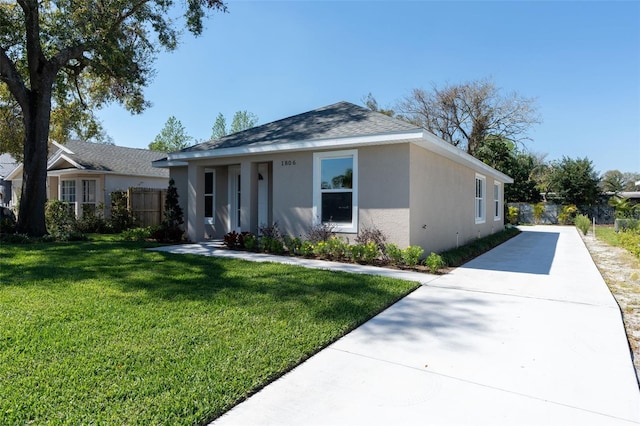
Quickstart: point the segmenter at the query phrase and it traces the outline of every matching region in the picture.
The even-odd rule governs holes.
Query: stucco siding
[[[409,246],[409,197],[410,193],[409,186],[410,170],[407,166],[409,162],[410,144],[403,144],[367,147],[358,149],[358,178],[359,192],[358,196],[359,212],[359,230],[375,227],[383,232],[389,241],[404,247]],[[351,235],[350,239],[352,243],[355,235]]]
[[[278,223],[280,230],[292,236],[305,236],[310,229],[313,219],[312,215],[313,201],[312,196],[313,174],[313,154],[310,150],[305,152],[287,153],[273,157],[272,174],[272,213],[273,221]]]
[[[430,152],[412,144],[410,165],[411,173],[411,195],[410,244],[422,246],[427,254],[432,251],[437,252],[456,247],[479,237],[483,237],[502,229],[502,221],[494,221],[493,192],[494,179],[487,176],[485,182],[485,223],[475,223],[475,185],[476,171]]]

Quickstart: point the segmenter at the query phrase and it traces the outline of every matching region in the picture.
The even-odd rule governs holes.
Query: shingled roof
[[[128,175],[159,177],[169,177],[169,170],[152,167],[152,162],[165,157],[165,153],[141,149],[86,142],[78,140],[70,140],[51,156],[49,170],[61,170],[70,168],[69,162],[61,160],[62,158],[70,160],[80,166],[82,170],[100,171]]]
[[[348,102],[340,102],[334,104],[235,133],[216,140],[202,143],[184,149],[180,152],[204,151],[217,149],[256,146],[266,146],[294,142],[394,133],[406,131],[419,130],[415,125],[375,112]]]

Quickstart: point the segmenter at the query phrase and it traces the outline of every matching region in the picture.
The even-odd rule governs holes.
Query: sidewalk
[[[426,276],[422,287],[214,421],[213,425],[343,425],[434,424],[507,425],[521,424],[595,425],[640,424],[640,395],[619,310],[574,227],[526,227],[521,235],[445,276]]]

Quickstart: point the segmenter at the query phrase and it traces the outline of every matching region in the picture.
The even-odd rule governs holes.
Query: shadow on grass
[[[58,290],[63,286],[82,285],[83,281],[94,280],[125,293],[140,293],[141,303],[153,300],[172,301],[211,301],[222,297],[227,305],[250,307],[263,304],[295,302],[306,306],[315,316],[324,320],[337,321],[351,320],[373,310],[377,311],[405,294],[410,288],[399,290],[388,280],[378,277],[306,269],[301,267],[271,263],[257,263],[240,260],[222,259],[202,256],[146,251],[142,243],[102,242],[55,243],[6,246],[0,248],[0,286],[36,286]]]

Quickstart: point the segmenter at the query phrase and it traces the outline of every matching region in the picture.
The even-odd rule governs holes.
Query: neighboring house
[[[175,181],[185,216],[188,238],[192,241],[221,237],[229,231],[256,231],[260,225],[276,224],[285,235],[304,236],[313,225],[330,222],[340,234],[352,242],[360,229],[375,227],[383,231],[389,241],[401,246],[418,245],[428,251],[441,251],[503,229],[503,188],[513,180],[427,131],[406,122],[345,102],[341,102],[183,149],[153,164],[157,167],[167,167]]]
[[[53,142],[54,152],[50,155],[47,166],[47,197],[51,200],[60,200],[70,203],[77,216],[81,216],[83,207],[88,206],[96,206],[100,203],[104,203],[107,210],[105,214],[110,215],[110,194],[115,191],[125,191],[131,187],[166,189],[168,185],[169,171],[152,167],[152,162],[166,156],[165,153],[133,148],[71,140],[64,145]],[[19,199],[22,183],[22,168],[20,164],[8,177],[13,183],[12,188],[14,200]]]
[[[11,187],[12,187],[10,180],[6,180],[6,178],[18,165],[17,161],[9,154],[0,154],[0,206],[7,206],[11,205],[12,195]]]

